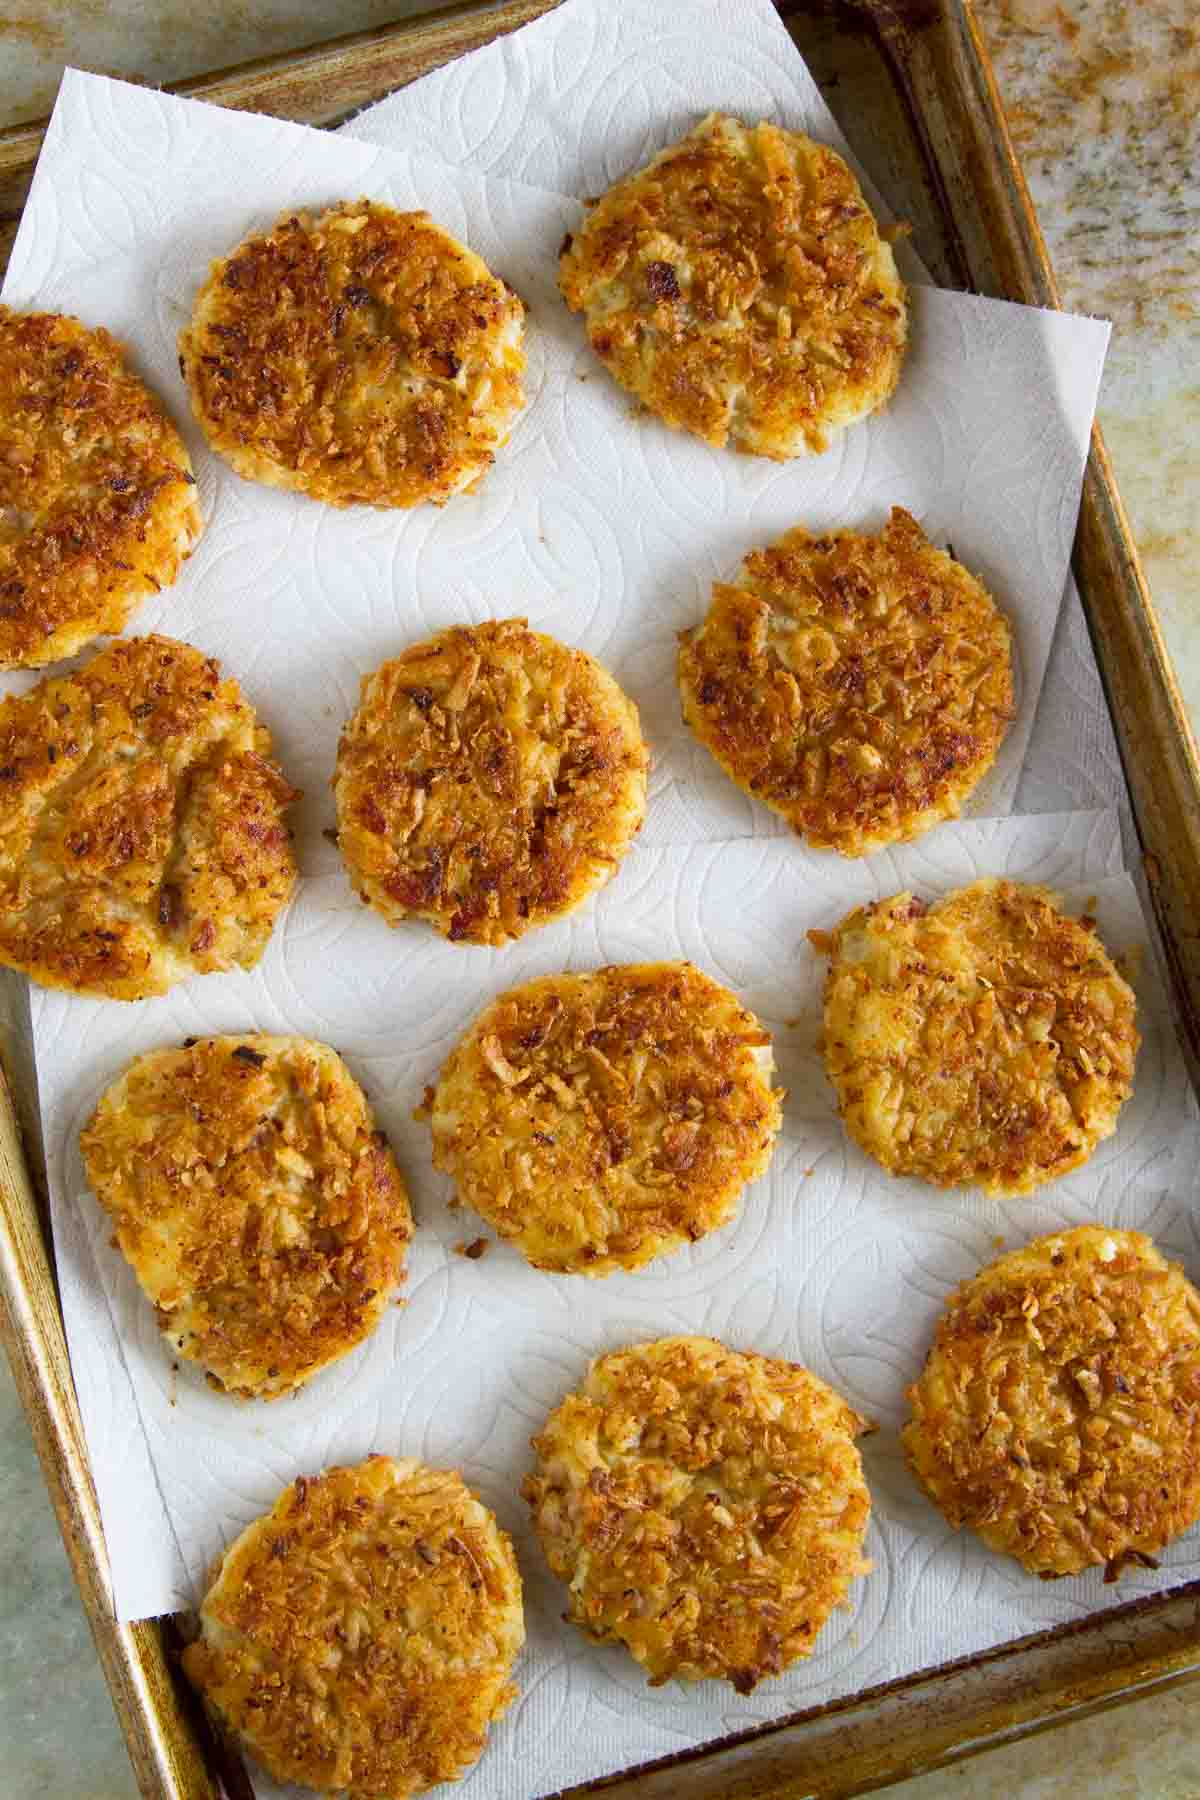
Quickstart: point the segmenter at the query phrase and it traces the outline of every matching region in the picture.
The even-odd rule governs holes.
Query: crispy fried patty
[[[523,304],[482,261],[423,212],[402,213],[363,199],[341,204],[318,216],[285,213],[269,232],[250,236],[214,265],[180,341],[181,363],[196,415],[213,448],[245,478],[302,492],[330,504],[408,508],[429,500],[439,505],[480,478],[493,461],[522,404]]]
[[[338,843],[356,888],[392,924],[421,917],[450,940],[499,945],[576,907],[612,875],[644,819],[648,758],[635,706],[593,658],[529,629],[520,619],[453,628],[413,647],[363,680],[360,706],[341,738],[334,784],[338,811]]]
[[[222,676],[219,663],[186,644],[153,636],[117,641],[70,676],[44,680],[29,692],[0,702],[0,961],[49,986],[129,1000],[159,994],[191,974],[254,966],[297,877],[286,810],[296,795],[272,760],[270,738],[232,678]]]
[[[172,584],[203,529],[190,460],[179,434],[155,398],[127,366],[119,344],[105,330],[88,328],[74,318],[44,313],[20,314],[0,305],[0,667],[40,666],[71,655],[101,634],[120,632],[141,599]]]
[[[635,1267],[702,1237],[732,1219],[743,1188],[766,1169],[779,1125],[782,1095],[771,1087],[770,1037],[730,992],[686,962],[612,966],[592,973],[551,975],[513,989],[486,1008],[445,1063],[431,1103],[434,1163],[457,1183],[457,1199],[481,1215],[537,1268],[597,1276]]]
[[[896,385],[907,339],[906,300],[891,254],[849,168],[831,148],[766,122],[752,128],[715,113],[644,168],[622,180],[594,205],[561,256],[559,284],[570,309],[584,314],[592,348],[619,382],[662,420],[714,444],[779,459],[826,449],[831,435],[883,405]]]
[[[919,835],[943,819],[954,817],[994,760],[1013,710],[1010,629],[983,586],[950,556],[932,546],[912,516],[896,507],[883,531],[873,537],[846,530],[819,538],[798,527],[772,546],[748,555],[735,584],[715,583],[708,617],[680,642],[679,679],[685,721],[737,785],[781,814],[809,844],[855,857]]]
[[[174,1350],[205,1368],[213,1384],[244,1397],[275,1398],[292,1391],[365,1338],[381,1318],[401,1277],[412,1225],[405,1185],[362,1091],[333,1049],[301,1038],[249,1035],[203,1039],[140,1056],[105,1093],[80,1139],[89,1181]]]
[[[929,908],[908,893],[853,911],[829,937],[813,936],[832,956],[825,987],[825,1064],[849,1135],[889,1171],[946,1186],[978,1184],[993,1194],[1025,1194],[1087,1161],[1098,1143],[1111,1134],[1130,1091],[1137,1049],[1136,1000],[1088,920],[1069,917],[1049,889],[989,878],[952,893]]]
[[[854,1578],[870,1571],[862,1551],[871,1505],[854,1439],[869,1427],[830,1387],[795,1364],[731,1350],[711,1338],[673,1337],[631,1347],[593,1361],[581,1390],[565,1398],[533,1441],[538,1464],[523,1486],[547,1560],[569,1589],[568,1618],[595,1639],[623,1643],[657,1686],[671,1679],[726,1679],[742,1694],[812,1652],[822,1626]]]
[[[1111,1581],[1128,1565],[1145,1564],[1200,1517],[1200,1297],[1177,1264],[1169,1264],[1147,1236],[1090,1224],[1036,1240],[990,1264],[952,1294],[920,1377],[908,1391],[913,1415],[902,1436],[908,1460],[922,1487],[953,1527],[970,1526],[992,1550],[1013,1556],[1029,1571],[1048,1579],[1103,1565]]]
[[[374,1455],[360,1465],[294,1481],[267,1514],[249,1525],[224,1554],[201,1608],[201,1637],[183,1653],[184,1670],[222,1723],[276,1780],[331,1792],[400,1800],[467,1773],[485,1749],[488,1730],[517,1696],[510,1672],[524,1640],[521,1582],[510,1540],[457,1473]]]

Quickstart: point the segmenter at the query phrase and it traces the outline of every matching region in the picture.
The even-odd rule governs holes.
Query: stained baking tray
[[[828,1800],[857,1794],[1200,1673],[1200,1583],[1194,1583],[849,1698],[572,1791],[621,1800],[666,1800],[686,1790],[690,1800]],[[1054,275],[1013,147],[970,0],[779,0],[785,20],[836,116],[898,213],[912,221],[916,246],[940,284],[1042,306],[1059,305]],[[4,1059],[0,1082],[0,1326],[141,1791],[159,1800],[242,1800],[251,1792],[244,1771],[215,1743],[176,1669],[177,1623],[171,1619],[119,1625],[114,1618],[102,1529],[66,1350],[45,1201],[44,1170],[24,982],[7,974],[0,977]],[[1200,1078],[1200,761],[1098,430],[1085,475],[1074,565],[1119,744],[1182,1042],[1194,1083]],[[457,7],[180,84],[178,91],[230,106],[324,125],[550,9],[553,0],[505,0],[487,9]],[[0,267],[8,253],[41,140],[40,126],[0,132]]]

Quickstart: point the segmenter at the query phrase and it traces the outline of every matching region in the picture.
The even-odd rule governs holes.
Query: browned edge
[[[1096,426],[1084,481],[1073,562],[1113,722],[1144,855],[1144,870],[1168,971],[1176,1016],[1193,1086],[1200,1086],[1200,757],[1100,431]],[[907,105],[917,142],[926,148],[950,214],[958,222],[951,248],[977,290],[1057,309],[1061,301],[1046,246],[1013,145],[972,0],[846,0],[873,24]]]
[[[0,1078],[0,1332],[77,1583],[141,1791],[148,1796],[181,1796],[181,1800],[214,1800],[220,1791],[206,1770],[202,1751],[163,1655],[159,1626],[153,1621],[125,1625],[115,1621],[101,1521],[76,1399],[41,1210],[30,1178],[14,1093],[32,1096],[36,1090],[27,1040],[20,1031],[9,1031]]]
[[[24,1155],[14,1094],[29,1098],[37,1091],[31,1061],[19,1030],[4,1044],[8,1072],[0,1073],[0,1337],[3,1341],[140,1790],[157,1800],[248,1800],[250,1789],[240,1765],[216,1741],[174,1670],[177,1631],[170,1620],[121,1624],[115,1621],[102,1528],[69,1364],[46,1223],[28,1171],[41,1168],[40,1145],[27,1128]],[[310,124],[329,123],[549,10],[558,0],[507,0],[498,8],[448,7],[402,24],[343,36],[310,50],[269,57],[176,84],[169,91],[239,109],[263,112]],[[45,129],[46,121],[0,131],[0,275],[5,269]]]
[[[1143,852],[1145,873],[1171,981],[1172,997],[1193,1087],[1200,1088],[1200,756],[1101,433],[1097,425],[1085,474],[1073,563],[1116,734]],[[961,116],[947,121],[960,145],[959,174],[975,195],[1006,295],[1056,309],[1061,302],[1046,246],[1011,139],[972,0],[962,0],[962,27],[952,81],[936,83],[935,92],[952,99]],[[948,146],[938,144],[943,168],[948,164]],[[916,40],[912,56],[921,57],[923,40]]]
[[[616,1796],[676,1795],[683,1770],[693,1800],[797,1800],[858,1794],[1042,1727],[1190,1677],[1200,1664],[1200,1606],[1181,1589],[968,1662],[849,1699],[681,1759],[588,1786]],[[172,1679],[159,1624],[118,1625],[113,1618],[105,1554],[43,1228],[21,1152],[11,1087],[0,1085],[0,1273],[3,1335],[142,1793],[182,1800],[213,1800],[215,1753]],[[1186,926],[1200,892],[1200,817],[1197,754],[1098,432],[1085,483],[1076,565],[1147,854],[1147,866],[1195,1074],[1199,1032],[1200,944]],[[1056,285],[1004,120],[987,56],[968,0],[842,0],[878,33],[904,97],[948,224],[952,251],[974,287],[1036,304],[1058,305]],[[173,92],[313,123],[327,123],[550,9],[554,0],[511,0],[485,12],[460,7],[182,83]],[[44,128],[30,125],[0,133],[0,265],[7,254]],[[230,1770],[230,1793],[243,1784]]]
[[[1058,1722],[1200,1674],[1200,1608],[1193,1590],[1180,1589],[1014,1646],[809,1713],[686,1759],[689,1800],[828,1799],[866,1792]],[[1073,560],[1128,782],[1192,1080],[1200,1083],[1200,761],[1099,428],[1094,429]],[[930,184],[955,223],[949,249],[974,290],[1056,309],[1061,304],[1048,253],[1009,133],[989,56],[970,0],[844,0],[874,30],[904,101],[917,143],[930,163]],[[678,1792],[680,1758],[587,1789],[645,1800]],[[818,0],[784,0],[784,14],[828,9]]]
[[[933,1671],[863,1691],[782,1726],[764,1725],[707,1748],[670,1756],[626,1773],[569,1790],[564,1800],[600,1795],[606,1800],[675,1800],[684,1791],[690,1800],[845,1800],[1147,1694],[1165,1690],[1195,1678],[1194,1644],[1200,1632],[1200,1582],[1163,1599],[1153,1597],[1116,1610],[1099,1623],[1094,1619],[1055,1629]],[[1063,1679],[1063,1648],[1073,1657],[1070,1677]]]

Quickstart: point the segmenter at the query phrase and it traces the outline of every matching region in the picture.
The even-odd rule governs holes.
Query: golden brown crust
[[[127,1000],[158,994],[190,974],[254,966],[297,876],[285,809],[296,796],[270,758],[271,742],[233,678],[222,678],[218,663],[187,644],[152,636],[117,641],[72,676],[50,679],[0,704],[0,961],[46,985]]]
[[[560,258],[559,286],[570,308],[585,313],[591,345],[617,380],[660,418],[713,444],[781,459],[827,448],[830,435],[881,406],[895,388],[906,343],[906,302],[890,249],[882,240],[855,177],[832,149],[766,122],[752,128],[715,113],[596,203]]]
[[[334,785],[338,811],[338,842],[357,891],[392,923],[419,916],[451,940],[499,945],[577,907],[612,875],[644,818],[648,756],[634,705],[597,661],[529,628],[519,619],[448,629],[384,665],[363,680],[360,706],[341,739]]]
[[[440,505],[486,472],[522,404],[523,305],[483,262],[423,212],[403,213],[362,199],[337,205],[315,219],[306,213],[284,214],[269,233],[252,235],[216,264],[197,298],[190,327],[180,335],[181,364],[196,415],[212,447],[244,477],[308,494],[330,504],[409,508],[428,500]]]
[[[733,1351],[712,1339],[677,1336],[630,1348],[593,1361],[582,1389],[564,1399],[534,1442],[539,1466],[522,1486],[550,1567],[569,1586],[569,1618],[592,1637],[624,1644],[658,1686],[669,1679],[726,1678],[742,1693],[808,1655],[830,1611],[843,1602],[851,1581],[871,1568],[861,1553],[871,1508],[854,1439],[869,1427],[831,1388],[795,1364]]]
[[[1045,888],[989,878],[950,894],[930,908],[906,893],[848,914],[830,937],[812,934],[832,958],[825,986],[825,1062],[846,1128],[858,1144],[893,1174],[914,1175],[940,1186],[976,1184],[993,1194],[1024,1194],[1082,1164],[1116,1127],[1120,1108],[1130,1093],[1138,1044],[1135,995],[1110,960],[1089,919],[1074,919],[1061,912],[1059,897]]]
[[[456,1180],[458,1202],[470,1206],[540,1269],[597,1276],[641,1266],[653,1257],[698,1239],[732,1219],[743,1187],[766,1169],[780,1123],[781,1093],[771,1089],[770,1037],[730,992],[685,962],[607,967],[591,974],[549,976],[514,988],[486,1008],[447,1060],[431,1102],[434,1165]]]
[[[816,538],[801,528],[746,558],[735,585],[716,583],[706,620],[680,640],[679,677],[684,719],[732,780],[786,818],[811,845],[855,857],[916,836],[954,815],[993,763],[1013,710],[1010,629],[983,586],[956,561],[930,544],[914,518],[895,507],[885,529],[873,537],[847,531]]]
[[[74,318],[46,313],[19,314],[0,305],[0,667],[40,666],[71,655],[101,634],[120,632],[141,599],[172,584],[200,536],[202,525],[189,456],[178,433],[157,400],[127,366],[119,344],[105,330],[89,328]]]
[[[115,1238],[155,1309],[159,1325],[179,1354],[204,1366],[213,1385],[244,1397],[274,1399],[293,1390],[353,1348],[375,1328],[400,1280],[412,1224],[405,1184],[362,1091],[334,1050],[303,1038],[248,1035],[197,1040],[140,1056],[106,1092],[80,1138],[89,1184],[115,1226]]]
[[[953,1527],[969,1526],[995,1551],[1016,1557],[1026,1569],[1048,1579],[1103,1565],[1110,1581],[1128,1564],[1146,1563],[1200,1517],[1200,1294],[1144,1235],[1091,1225],[1038,1239],[989,1265],[952,1294],[921,1375],[908,1392],[914,1415],[902,1434],[907,1457],[919,1482]]]
[[[183,1653],[184,1670],[220,1720],[279,1782],[296,1782],[322,1792],[348,1792],[356,1799],[399,1800],[466,1773],[484,1751],[488,1729],[517,1695],[509,1674],[524,1641],[521,1581],[509,1537],[456,1473],[376,1455],[355,1468],[335,1468],[287,1487],[271,1512],[251,1524],[229,1548],[201,1608],[202,1636]]]

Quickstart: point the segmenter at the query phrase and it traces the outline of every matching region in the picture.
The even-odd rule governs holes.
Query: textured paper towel
[[[786,829],[728,782],[682,724],[673,674],[677,631],[704,615],[713,578],[732,575],[745,552],[803,520],[816,530],[847,521],[874,526],[901,502],[989,584],[1014,623],[1017,713],[998,758],[971,806],[978,817],[1010,810],[1059,611],[1107,325],[924,288],[913,292],[913,343],[895,402],[819,457],[782,465],[726,454],[632,415],[628,400],[602,372],[554,290],[557,247],[575,206],[560,196],[269,119],[225,111],[72,72],[65,78],[3,287],[8,302],[70,310],[115,330],[185,424],[199,479],[207,530],[176,587],[141,608],[131,629],[165,629],[225,658],[271,725],[283,767],[305,792],[300,849],[305,872],[336,865],[336,853],[319,835],[332,816],[328,784],[339,729],[353,706],[361,673],[418,636],[455,620],[516,613],[602,657],[637,700],[655,756],[646,842],[688,841]],[[291,203],[315,205],[363,192],[428,209],[472,244],[529,302],[529,404],[479,494],[407,514],[333,509],[241,480],[208,452],[190,421],[176,362],[176,335],[211,258]]]
[[[576,197],[595,196],[687,131],[705,113],[716,109],[756,122],[765,117],[830,143],[859,165],[770,0],[623,0],[619,8],[598,0],[565,0],[554,12],[424,77],[357,114],[339,132],[366,142],[403,147],[488,175],[508,177]],[[873,205],[884,218],[892,215],[866,171],[860,170]]]
[[[309,789],[300,849],[309,878],[258,973],[196,982],[169,999],[134,1009],[34,995],[65,1310],[123,1617],[189,1600],[208,1555],[297,1472],[383,1446],[459,1462],[515,1530],[524,1526],[514,1493],[528,1433],[596,1349],[659,1330],[699,1329],[807,1360],[890,1426],[870,1450],[878,1572],[805,1670],[743,1702],[709,1690],[650,1693],[624,1658],[589,1647],[557,1622],[562,1599],[525,1543],[532,1647],[520,1668],[525,1697],[469,1786],[476,1795],[539,1792],[1095,1607],[1094,1583],[1032,1593],[969,1544],[956,1544],[908,1488],[893,1452],[899,1396],[940,1295],[987,1250],[1006,1209],[882,1183],[841,1138],[812,1048],[817,970],[802,934],[865,896],[916,881],[929,893],[991,866],[1070,884],[1105,882],[1102,917],[1118,942],[1140,934],[1110,817],[948,827],[917,848],[853,867],[785,842],[673,845],[774,826],[709,771],[678,730],[670,681],[670,637],[702,611],[710,578],[795,519],[877,518],[900,499],[988,579],[1018,622],[1022,711],[987,804],[1009,804],[1064,574],[1105,328],[931,292],[915,297],[916,344],[898,405],[818,463],[759,469],[629,419],[626,403],[595,370],[552,288],[553,255],[573,202],[366,147],[76,76],[68,77],[4,292],[10,302],[65,307],[117,329],[182,418],[173,337],[207,259],[281,208],[364,192],[428,207],[482,251],[531,303],[531,406],[480,496],[427,516],[337,515],[238,481],[191,436],[210,531],[177,588],[138,617],[226,657],[272,726],[289,772]],[[82,1185],[73,1139],[100,1086],[133,1051],[196,1031],[250,1027],[308,1030],[337,1042],[369,1085],[411,1175],[421,1224],[408,1297],[368,1346],[284,1408],[229,1408],[184,1369],[173,1384],[159,1338]],[[785,1142],[735,1227],[656,1270],[590,1288],[583,1322],[576,1288],[534,1274],[497,1249],[478,1266],[448,1255],[456,1226],[407,1110],[465,1018],[496,988],[545,968],[677,950],[724,974],[776,1025],[782,1071],[793,1087]],[[647,842],[592,911],[497,958],[386,930],[354,903],[320,830],[333,745],[363,669],[448,619],[516,611],[607,658],[641,702],[658,757]],[[1169,1193],[1170,1150],[1188,1106],[1174,1047],[1157,1019],[1121,1136],[1086,1172],[1020,1212],[1014,1232],[1093,1214],[1152,1225],[1176,1248],[1192,1250]],[[1043,798],[1103,791],[1091,761],[1062,780],[1048,762]],[[1178,1577],[1186,1545],[1161,1578],[1138,1574],[1112,1598]],[[1091,718],[1088,660],[1075,645],[1081,708]],[[920,1321],[908,1340],[890,1314],[898,1299]],[[967,1620],[949,1598],[977,1597]],[[732,9],[752,29],[758,9]]]
[[[829,927],[852,905],[908,887],[930,897],[988,871],[1047,881],[1096,906],[1106,941],[1121,949],[1145,939],[1112,812],[966,823],[930,842],[849,866],[778,840],[637,849],[594,906],[505,953],[433,943],[418,927],[392,932],[353,902],[337,875],[306,883],[255,973],[209,978],[135,1008],[35,991],[34,1020],[56,1216],[76,1222],[57,1244],[72,1341],[124,1612],[144,1613],[191,1600],[210,1557],[296,1474],[384,1449],[461,1467],[514,1534],[527,1583],[529,1644],[518,1671],[523,1695],[464,1791],[480,1797],[539,1793],[948,1658],[1200,1573],[1200,1542],[1194,1534],[1168,1553],[1161,1574],[1138,1571],[1107,1589],[1098,1575],[1045,1587],[946,1528],[905,1475],[895,1442],[903,1401],[949,1287],[993,1254],[993,1243],[1095,1218],[1149,1229],[1195,1264],[1194,1224],[1175,1191],[1174,1163],[1190,1128],[1189,1090],[1158,987],[1144,972],[1137,1088],[1115,1135],[1085,1167],[1035,1198],[1003,1204],[886,1178],[843,1135],[816,1051],[824,961],[807,947],[806,929]],[[596,1648],[561,1623],[562,1595],[546,1570],[516,1494],[531,1434],[596,1352],[655,1334],[694,1330],[807,1364],[883,1426],[865,1450],[874,1505],[869,1547],[877,1568],[824,1631],[814,1660],[742,1701],[716,1684],[651,1691],[625,1654]],[[190,1364],[173,1371],[150,1311],[86,1189],[75,1140],[100,1091],[134,1053],[193,1034],[247,1029],[300,1031],[338,1045],[367,1089],[411,1183],[418,1226],[406,1298],[367,1343],[289,1402],[242,1406],[210,1391]],[[636,1274],[595,1282],[540,1274],[498,1243],[477,1263],[452,1254],[472,1220],[447,1208],[448,1183],[430,1171],[427,1129],[410,1118],[426,1083],[477,1008],[509,983],[553,970],[666,955],[688,956],[734,987],[769,1025],[788,1102],[775,1158],[729,1228]],[[105,1294],[158,1484],[149,1511],[143,1463],[126,1463],[134,1437],[99,1296]]]
[[[554,13],[434,73],[359,113],[341,132],[365,141],[426,151],[464,168],[529,181],[574,197],[593,195],[682,133],[714,106],[750,119],[768,116],[834,145],[846,154],[884,217],[890,210],[874,186],[869,130],[848,119],[849,145],[769,0],[624,0],[619,9],[601,0],[566,0]],[[1019,811],[1048,811],[1075,806],[1117,805],[1124,813],[1126,850],[1136,847],[1117,750],[1076,587],[1070,578],[1014,804]],[[906,280],[928,281],[927,273],[907,243],[898,249]]]

